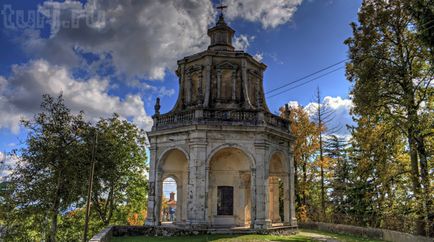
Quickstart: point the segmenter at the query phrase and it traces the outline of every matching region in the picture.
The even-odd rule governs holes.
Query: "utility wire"
[[[313,81],[321,78],[339,70],[345,68],[345,66],[341,66],[341,67],[335,69],[319,76],[311,79],[300,84],[292,87],[288,89],[286,89],[271,96],[267,97],[268,98],[272,98],[289,91],[304,85]]]
[[[340,64],[350,59],[346,59],[341,61],[340,61],[336,63],[321,69],[305,76],[288,83],[285,84],[279,87],[273,89],[265,93],[265,94],[269,94],[276,91],[293,84],[308,78],[322,72]]]

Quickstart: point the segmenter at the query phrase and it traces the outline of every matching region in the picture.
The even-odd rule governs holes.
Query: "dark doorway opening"
[[[231,186],[218,186],[218,192],[217,211],[217,215],[233,215],[233,187]]]

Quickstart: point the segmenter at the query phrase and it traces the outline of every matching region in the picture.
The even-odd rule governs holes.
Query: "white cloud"
[[[300,106],[301,105],[297,102],[299,101],[289,101],[288,104],[289,107],[292,108],[296,108]]]
[[[274,0],[270,1],[258,0],[227,0],[223,2],[228,5],[227,13],[226,14],[229,19],[242,18],[252,22],[260,22],[264,29],[270,28],[274,28],[282,24],[289,22],[296,11],[298,7],[304,0]]]
[[[250,36],[241,34],[242,35],[236,36],[235,36],[233,41],[233,45],[236,50],[241,50],[246,51],[249,46],[250,46],[250,42],[254,40],[255,38],[254,36]]]
[[[127,81],[136,78],[141,78],[160,80],[164,78],[166,71],[176,69],[176,60],[206,49],[209,39],[206,33],[210,24],[214,22],[215,14],[211,0],[187,0],[183,1],[173,0],[158,1],[120,0],[90,0],[84,4],[79,1],[68,0],[63,2],[44,1],[39,7],[39,11],[50,19],[51,31],[49,39],[36,30],[27,30],[23,39],[23,47],[35,58],[43,58],[52,63],[91,68],[105,67],[109,65],[114,68],[116,74],[126,76]],[[226,0],[229,7],[226,14],[229,19],[241,18],[253,22],[260,22],[264,28],[274,28],[289,21],[303,0],[275,0],[271,1],[255,0]],[[236,48],[244,50],[248,47],[250,39],[241,34],[235,41]],[[84,61],[80,53],[91,53],[99,56],[99,60],[91,64]]]
[[[13,66],[11,76],[8,78],[1,77],[0,79],[6,80],[6,84],[0,91],[0,113],[5,114],[0,116],[0,128],[8,128],[15,132],[19,131],[19,121],[22,117],[27,118],[39,111],[39,105],[41,102],[41,96],[46,93],[57,97],[62,91],[66,104],[72,111],[77,112],[81,110],[85,111],[87,117],[93,120],[102,117],[107,117],[116,112],[122,117],[131,120],[140,127],[149,130],[152,124],[152,120],[146,113],[144,109],[144,102],[140,96],[131,94],[126,95],[124,99],[109,94],[110,88],[110,84],[108,80],[96,78],[92,78],[84,80],[74,79],[68,69],[64,66],[52,65],[44,60],[35,60],[26,64]]]
[[[0,152],[0,183],[4,177],[10,174],[14,168],[18,160],[18,157],[14,155],[8,155],[2,152]]]
[[[263,53],[257,53],[252,57],[259,62],[262,62],[263,58]]]
[[[329,129],[339,129],[333,134],[343,137],[348,137],[349,133],[345,125],[353,125],[354,123],[350,114],[351,109],[353,106],[352,100],[348,99],[343,99],[339,96],[336,97],[326,96],[321,104],[323,106],[332,113],[330,120],[327,124]],[[303,108],[309,115],[311,119],[315,119],[314,118],[317,112],[318,104],[315,102],[310,102]],[[300,104],[296,101],[291,101],[288,103],[290,107],[294,107]]]
[[[46,1],[40,6],[40,12],[45,13],[51,20],[51,38],[45,38],[33,31],[23,44],[27,50],[38,58],[44,58],[53,63],[72,65],[79,65],[81,60],[77,52],[89,52],[98,55],[110,55],[111,62],[118,73],[133,78],[163,79],[167,69],[173,70],[176,66],[176,60],[188,55],[204,50],[209,43],[209,39],[206,34],[208,25],[213,21],[214,11],[210,1],[196,0],[179,1],[175,0],[159,1],[89,0],[85,5],[77,1],[58,2]],[[71,23],[75,26],[63,26],[63,23]],[[49,14],[57,11],[58,15]],[[93,22],[89,16],[95,17]]]

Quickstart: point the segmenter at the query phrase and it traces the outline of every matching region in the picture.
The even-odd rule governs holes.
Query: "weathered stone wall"
[[[259,234],[282,235],[289,235],[297,233],[297,228],[295,227],[284,226],[270,229],[262,230],[241,230],[219,229],[186,229],[177,227],[151,226],[109,226],[93,237],[89,242],[110,242],[112,237],[143,236],[163,236],[167,237],[176,236],[202,235],[207,234]]]
[[[336,233],[341,233],[354,235],[367,238],[376,239],[381,239],[386,241],[401,242],[434,242],[433,238],[418,236],[413,235],[396,231],[387,230],[383,229],[361,227],[346,225],[315,222],[310,222],[308,223],[299,223],[299,228],[311,229],[324,231]]]
[[[113,227],[114,226],[109,226],[104,229],[90,239],[89,242],[110,242],[112,237]]]

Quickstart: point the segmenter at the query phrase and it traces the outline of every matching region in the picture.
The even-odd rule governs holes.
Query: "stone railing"
[[[282,118],[278,116],[271,113],[265,113],[264,116],[265,122],[270,125],[272,126],[281,128],[287,130],[289,129],[289,121]]]
[[[247,125],[252,126],[265,124],[287,131],[289,128],[289,122],[274,114],[266,112],[262,112],[254,110],[222,110],[201,109],[191,110],[180,112],[175,112],[159,115],[153,115],[154,123],[153,130],[161,130],[176,127],[195,124],[214,124],[237,125]]]
[[[224,111],[216,110],[204,110],[203,115],[204,120],[213,121],[226,121],[245,122],[255,124],[257,123],[258,119],[258,112],[254,111],[234,110],[235,111],[229,110],[222,110]]]

